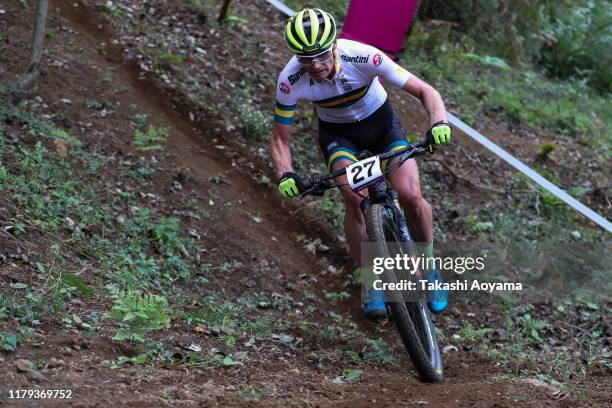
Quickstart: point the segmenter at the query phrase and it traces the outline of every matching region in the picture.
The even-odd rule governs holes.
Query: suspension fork
[[[395,205],[396,211],[395,211],[397,222],[398,227],[402,241],[406,243],[411,244],[412,241],[409,232],[404,212],[399,203],[398,197],[398,193],[388,188],[388,193],[392,200]]]
[[[369,206],[374,203],[381,203],[387,201],[391,201],[394,205],[394,214],[402,242],[405,244],[402,246],[405,251],[410,254],[414,253],[414,246],[410,236],[403,210],[399,204],[398,195],[390,186],[385,186],[385,183],[378,183],[369,187],[368,188],[368,197],[363,200],[360,205],[361,209],[364,213]]]

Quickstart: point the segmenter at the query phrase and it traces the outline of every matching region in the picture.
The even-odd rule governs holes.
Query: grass
[[[0,300],[0,308],[3,325],[15,318],[18,323],[16,331],[30,329],[45,319],[49,319],[72,298],[97,296],[87,282],[71,272],[77,268],[96,269],[105,283],[114,283],[129,291],[113,294],[115,301],[137,297],[121,297],[119,293],[136,293],[130,291],[147,289],[168,290],[178,280],[188,282],[194,267],[188,257],[200,249],[191,238],[182,237],[179,218],[160,215],[157,208],[144,202],[137,202],[132,192],[119,190],[114,194],[99,194],[108,190],[106,180],[96,177],[101,171],[118,180],[130,178],[130,171],[121,167],[114,173],[109,173],[107,160],[83,148],[80,142],[47,119],[34,114],[28,102],[15,107],[6,104],[0,110],[0,189],[9,210],[5,223],[9,225],[7,229],[17,242],[36,233],[48,234],[56,242],[29,258],[23,253],[24,261],[35,261],[36,271],[28,281],[15,283]],[[125,302],[125,316],[119,319],[118,309],[109,316],[130,327],[131,322],[141,318],[142,328],[158,328],[155,309],[164,298],[146,295],[138,302]],[[150,150],[159,141],[160,129],[150,127],[148,131],[140,146]],[[3,336],[3,348],[19,344],[23,336],[12,331]],[[19,135],[16,143],[6,144],[4,135],[9,126]],[[76,317],[70,317],[68,325],[83,328],[87,323]],[[69,262],[66,257],[76,252],[85,257]],[[146,330],[141,330],[137,336],[121,336],[142,341]],[[68,147],[60,151],[57,147],[56,140],[60,140]],[[129,214],[122,213],[121,208],[133,208]],[[144,179],[148,171],[137,173]],[[130,304],[137,308],[130,313]],[[73,174],[81,174],[82,178],[75,178]]]
[[[601,293],[597,301],[586,301],[574,296],[562,299],[552,304],[539,304],[537,308],[547,310],[537,310],[536,306],[516,298],[504,299],[491,299],[490,302],[501,304],[502,325],[508,336],[505,340],[494,340],[492,327],[475,328],[469,323],[462,324],[448,340],[452,343],[459,343],[470,348],[505,371],[505,376],[542,380],[575,397],[580,394],[584,380],[593,367],[601,364],[606,359],[606,348],[598,322],[604,317],[607,300]],[[559,336],[568,336],[572,338],[561,340],[565,348],[553,348],[553,344],[559,345]],[[586,331],[572,330],[572,326],[587,327]],[[447,324],[453,324],[452,318],[446,317]],[[580,358],[576,357],[575,352],[580,352]],[[575,341],[579,347],[574,348]]]
[[[593,144],[610,157],[612,142],[612,111],[608,102],[609,98],[591,89],[586,82],[569,78],[557,81],[549,78],[532,65],[513,70],[503,59],[486,55],[478,55],[468,42],[456,43],[448,41],[443,28],[417,26],[409,39],[401,63],[414,73],[432,84],[461,107],[463,120],[475,126],[483,117],[517,123],[522,123],[565,137],[579,138]]]

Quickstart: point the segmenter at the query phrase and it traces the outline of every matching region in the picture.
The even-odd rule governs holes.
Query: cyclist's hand
[[[442,144],[446,144],[450,143],[452,136],[452,132],[450,127],[447,122],[442,121],[434,123],[427,133],[427,137],[426,141],[429,152],[433,154],[435,150],[435,145]]]
[[[285,172],[281,177],[278,184],[278,190],[282,197],[295,197],[299,195],[304,189],[304,183],[302,178],[296,174],[292,172]]]

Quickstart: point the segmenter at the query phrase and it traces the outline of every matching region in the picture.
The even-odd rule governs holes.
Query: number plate
[[[366,186],[383,179],[382,171],[380,165],[380,160],[378,156],[374,156],[357,162],[347,166],[347,176],[350,187],[355,191],[363,189]]]

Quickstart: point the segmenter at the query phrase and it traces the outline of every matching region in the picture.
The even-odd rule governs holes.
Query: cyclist
[[[278,180],[278,190],[283,197],[297,197],[303,190],[303,179],[292,170],[290,147],[290,128],[298,99],[315,103],[319,122],[319,144],[330,172],[343,168],[357,161],[356,154],[364,149],[377,154],[407,147],[409,142],[378,78],[380,77],[419,99],[429,114],[431,125],[427,140],[429,150],[433,153],[435,145],[450,143],[452,130],[448,124],[444,103],[439,93],[431,86],[399,66],[377,48],[354,41],[336,38],[336,26],[333,17],[321,9],[307,7],[290,18],[285,26],[284,37],[287,45],[294,54],[279,76],[276,92],[276,104],[270,149]],[[416,160],[409,160],[389,175],[390,184],[398,194],[400,204],[405,213],[413,241],[425,244],[424,255],[433,257],[432,210],[428,202],[422,197]],[[361,257],[361,242],[368,241],[364,218],[360,208],[362,198],[345,185],[341,190],[345,208],[344,228],[352,259],[359,266]],[[363,311],[366,316],[376,319],[387,314],[381,293],[375,293],[365,300]],[[447,306],[446,293],[438,293],[428,304],[432,311],[440,312]],[[429,281],[441,279],[437,270],[428,274]],[[335,180],[340,184],[346,184],[346,175]]]

